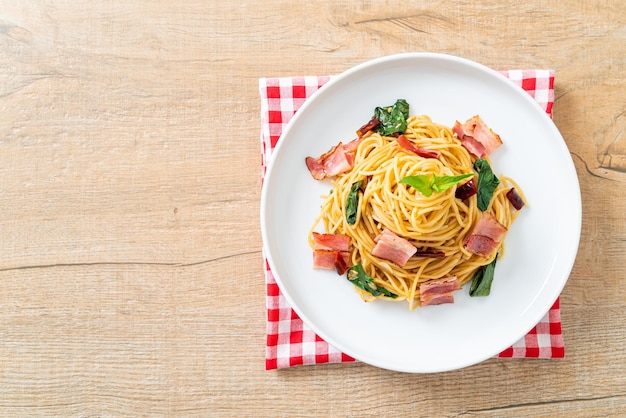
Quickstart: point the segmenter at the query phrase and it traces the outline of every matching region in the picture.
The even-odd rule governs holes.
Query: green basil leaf
[[[359,196],[358,195],[359,190],[363,185],[363,180],[361,180],[356,182],[352,185],[346,201],[346,220],[348,224],[353,225],[356,223]]]
[[[397,133],[405,133],[407,126],[407,120],[409,116],[409,104],[403,99],[398,99],[392,106],[376,107],[375,110],[375,115],[381,124],[374,131],[380,134],[387,136]]]
[[[470,296],[474,297],[481,296],[489,296],[491,287],[493,281],[495,268],[497,258],[497,254],[491,263],[486,265],[479,268],[473,277],[469,292]]]
[[[453,186],[462,180],[474,176],[473,172],[468,174],[465,174],[453,176],[442,176],[440,177],[433,174],[433,182],[432,187],[433,191],[438,192],[442,192]]]
[[[478,207],[481,211],[485,211],[488,207],[494,192],[500,182],[498,178],[494,175],[488,162],[483,159],[477,159],[474,164],[474,167],[478,173],[477,200]]]
[[[433,191],[438,193],[444,191],[458,183],[460,181],[474,175],[472,172],[468,174],[465,174],[453,176],[437,176],[434,174],[432,176],[425,175],[407,176],[402,178],[398,183],[407,184],[413,187],[422,193],[425,197],[430,197]]]
[[[411,186],[421,192],[425,197],[430,197],[432,193],[432,177],[425,175],[416,175],[414,176],[407,176],[402,178],[399,183],[403,184],[407,184]]]
[[[379,296],[381,295],[396,299],[398,296],[385,288],[377,285],[374,281],[374,279],[367,274],[361,264],[356,264],[348,269],[347,274],[347,279],[354,285],[368,292],[374,296]]]

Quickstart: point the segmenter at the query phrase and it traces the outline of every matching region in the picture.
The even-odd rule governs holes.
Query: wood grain
[[[237,3],[193,0],[184,2],[29,0],[0,5],[0,244],[0,416],[295,416],[618,416],[626,414],[626,303],[624,255],[626,251],[626,114],[626,7],[624,1],[420,1],[321,1],[310,4],[275,0]],[[561,300],[566,354],[564,360],[523,360],[495,359],[461,370],[435,375],[405,375],[358,364],[328,365],[269,372],[264,370],[265,319],[261,245],[259,228],[260,166],[258,77],[339,73],[370,58],[405,51],[445,52],[472,59],[496,69],[553,67],[556,71],[554,119],[572,154],[581,187],[584,216],[579,254]]]

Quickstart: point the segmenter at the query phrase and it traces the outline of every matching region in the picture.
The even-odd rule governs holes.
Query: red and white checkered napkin
[[[356,360],[343,353],[326,342],[298,317],[282,294],[266,260],[265,263],[267,326],[266,369],[270,370],[300,365],[346,362],[352,362]],[[259,82],[261,101],[261,131],[262,175],[264,176],[274,148],[279,140],[283,130],[290,119],[310,95],[331,79],[331,76],[307,76],[303,77],[261,78]],[[503,358],[564,358],[564,347],[561,326],[559,298],[546,315],[526,336],[498,355]],[[510,70],[501,72],[531,95],[551,117],[554,98],[554,70]]]

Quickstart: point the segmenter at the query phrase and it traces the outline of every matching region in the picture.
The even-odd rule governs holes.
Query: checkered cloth
[[[347,362],[356,361],[326,342],[298,317],[282,294],[270,269],[269,264],[265,260],[266,305],[267,316],[266,369],[270,370],[300,365]],[[331,76],[303,76],[299,77],[267,78],[258,79],[261,99],[261,133],[262,175],[264,176],[274,148],[289,120],[310,95],[331,79]],[[503,358],[564,358],[564,350],[560,314],[560,302],[558,298],[547,314],[527,335],[497,356]],[[554,99],[554,70],[510,70],[500,72],[513,81],[532,96],[551,117]]]

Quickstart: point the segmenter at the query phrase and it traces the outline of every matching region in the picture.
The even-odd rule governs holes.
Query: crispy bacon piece
[[[461,140],[461,144],[471,153],[480,158],[484,157],[488,154],[485,148],[481,143],[477,141],[472,137],[465,135]]]
[[[361,137],[370,131],[376,128],[380,125],[380,122],[376,116],[373,116],[372,119],[365,124],[356,131],[356,135],[357,134],[359,138]]]
[[[519,194],[514,187],[507,192],[506,196],[507,198],[516,210],[519,210],[524,206],[524,202]]]
[[[488,212],[484,212],[482,217],[477,223],[474,227],[472,234],[486,236],[499,243],[504,237],[507,231],[506,227],[505,227],[496,220],[495,216]]]
[[[470,119],[473,127],[473,132],[472,136],[485,147],[486,153],[488,156],[499,147],[502,145],[502,141],[499,135],[495,133],[492,129],[488,127],[482,119],[477,115]]]
[[[318,159],[311,157],[306,157],[305,162],[309,171],[314,179],[319,180],[324,179],[326,174],[324,170],[324,164]]]
[[[490,256],[500,244],[506,234],[507,230],[503,225],[499,223],[491,213],[485,212],[481,218],[474,227],[471,233],[464,243],[465,248],[472,253],[486,257]]]
[[[345,266],[346,270],[350,261],[350,253],[346,251],[340,251],[314,250],[313,255],[313,269],[321,269],[336,270],[340,274],[344,274],[345,270],[341,271],[337,268],[338,264]]]
[[[457,277],[453,275],[449,275],[438,279],[433,279],[425,282],[420,285],[420,298],[446,293],[461,289],[460,283]]]
[[[398,236],[392,232],[386,229],[384,229],[382,233],[375,238],[376,244],[372,252],[372,255],[393,262],[401,267],[405,265],[411,256],[416,253],[417,248],[411,244],[408,240]]]
[[[352,153],[356,152],[357,146],[361,143],[363,139],[361,138],[357,138],[343,145],[343,148],[345,152],[349,154]]]
[[[441,304],[450,303],[454,303],[454,296],[450,293],[445,293],[447,294],[437,295],[432,297],[425,300],[421,301],[421,306],[437,305]]]
[[[472,154],[480,158],[487,154],[486,153],[485,147],[479,142],[465,132],[464,127],[459,121],[456,121],[454,127],[453,125],[453,130],[456,134],[462,145]]]
[[[397,139],[398,145],[408,151],[424,158],[438,158],[440,154],[437,150],[430,150],[423,148],[419,148],[414,145],[414,143],[409,140],[404,134],[400,134]]]
[[[463,129],[463,125],[457,120],[456,119],[454,126],[453,124],[452,130],[456,135],[459,140],[461,140],[465,137],[465,133]]]
[[[435,305],[445,303],[454,303],[453,291],[461,289],[460,282],[456,276],[445,276],[441,278],[430,280],[421,284],[419,289],[420,295],[420,301],[422,306]]]
[[[350,237],[346,235],[340,234],[328,234],[313,232],[312,235],[314,243],[314,250],[341,251],[349,251],[350,243]]]
[[[314,256],[313,264],[315,269],[320,268],[332,270],[336,270],[341,275],[345,273],[349,267],[350,257],[350,237],[342,234],[329,234],[314,232],[312,234],[313,240]]]
[[[494,252],[499,245],[499,243],[495,241],[488,237],[480,235],[470,235],[465,241],[464,245],[466,249],[475,254],[479,255],[483,257],[487,257]]]
[[[344,172],[351,170],[353,164],[351,162],[348,158],[344,149],[341,142],[337,146],[333,147],[329,153],[323,155],[323,159],[324,171],[327,177],[331,177]]]
[[[353,168],[356,149],[360,143],[361,139],[357,138],[344,145],[342,142],[332,147],[318,158],[306,157],[305,162],[313,178],[317,180],[321,180],[330,177],[349,171]]]
[[[457,120],[452,129],[456,134],[462,145],[471,153],[480,158],[489,155],[499,147],[502,143],[500,136],[491,130],[479,116],[475,115],[462,124]]]
[[[350,258],[350,254],[345,252],[341,252],[337,251],[336,254],[335,258],[334,263],[335,268],[338,274],[341,275],[345,274],[348,269],[348,265]]]

